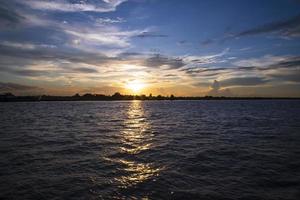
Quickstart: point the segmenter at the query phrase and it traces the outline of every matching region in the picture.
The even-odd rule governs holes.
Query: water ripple
[[[215,199],[276,199],[297,200],[300,195],[300,128],[300,101],[136,101],[131,102],[54,102],[0,103],[0,192],[0,199]]]

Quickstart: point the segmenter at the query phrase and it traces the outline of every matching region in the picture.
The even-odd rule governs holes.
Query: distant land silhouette
[[[26,96],[17,96],[11,93],[0,94],[0,102],[15,102],[38,101],[109,101],[132,100],[253,100],[284,99],[290,99],[299,100],[300,98],[288,97],[236,97],[214,96],[191,97],[185,96],[176,96],[172,95],[168,96],[164,96],[160,95],[154,96],[150,93],[148,96],[144,95],[123,95],[118,92],[114,93],[116,94],[111,95],[97,94],[93,94],[89,93],[82,95],[76,94],[72,96],[52,96],[48,95]]]

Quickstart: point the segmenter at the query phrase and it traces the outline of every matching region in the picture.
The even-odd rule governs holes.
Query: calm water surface
[[[0,199],[213,199],[300,199],[300,101],[263,100],[265,101],[168,101],[96,102],[43,102],[21,103],[0,103]]]

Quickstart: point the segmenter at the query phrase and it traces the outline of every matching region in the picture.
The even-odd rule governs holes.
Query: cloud
[[[77,50],[69,51],[68,49],[62,48],[48,48],[41,45],[27,44],[23,47],[22,44],[12,43],[15,45],[8,45],[10,46],[0,44],[0,52],[2,56],[8,56],[13,58],[14,57],[18,59],[27,59],[33,62],[42,60],[46,61],[65,60],[70,62],[79,63],[84,63],[93,65],[106,63],[109,60],[117,60],[114,58],[108,57],[100,53],[86,52],[87,51]],[[6,60],[0,60],[8,64]],[[15,62],[17,60],[11,60],[11,63]]]
[[[103,30],[97,31],[96,29],[94,30],[64,30],[65,32],[66,33],[74,37],[81,44],[85,42],[86,42],[86,44],[90,43],[96,45],[104,46],[109,47],[121,47],[125,48],[130,46],[128,40],[130,36],[135,34],[135,32],[117,32],[119,31],[111,32],[107,32],[102,29]]]
[[[214,80],[213,84],[211,86],[212,90],[219,90],[221,88],[220,83],[216,80]]]
[[[300,83],[300,69],[298,68],[299,69],[295,69],[287,71],[286,70],[284,71],[278,71],[274,73],[268,75],[271,77],[275,79],[277,80],[275,81],[283,81],[293,83]]]
[[[21,70],[8,70],[8,72],[12,72],[10,73],[21,76],[33,77],[46,76],[50,76],[50,72],[47,70],[35,70],[27,69],[23,69]]]
[[[84,48],[93,51],[99,50],[101,47],[107,51],[107,48],[114,49],[119,48],[128,48],[131,46],[130,39],[139,35],[146,30],[122,30],[113,24],[124,21],[126,20],[118,17],[114,19],[106,18],[96,18],[91,15],[84,15],[89,22],[77,21],[76,22],[69,20],[72,22],[60,21],[54,18],[46,11],[42,16],[36,11],[22,7],[20,7],[20,4],[32,2],[30,1],[17,1],[13,4],[14,0],[12,0],[12,6],[0,7],[0,23],[4,18],[8,24],[18,25],[18,30],[11,33],[11,36],[5,36],[10,33],[5,33],[4,37],[17,40],[23,39],[22,43],[28,43],[34,41],[35,38],[23,33],[32,31],[32,35],[39,34],[35,39],[42,39],[48,43],[54,42],[61,45],[66,44],[72,45],[72,48]],[[109,4],[116,5],[117,5],[119,1],[109,1]],[[15,13],[14,9],[18,9],[22,15]],[[53,1],[42,1],[45,3],[53,4]],[[92,2],[96,5],[98,1]],[[108,4],[107,2],[102,2],[102,4]],[[6,23],[4,23],[4,24],[6,28]]]
[[[144,63],[146,55],[122,55],[122,53],[131,47],[131,38],[136,37],[141,37],[144,33],[144,37],[162,37],[164,36],[145,30],[123,30],[112,24],[124,22],[125,20],[121,18],[98,18],[93,17],[89,18],[90,14],[83,14],[87,19],[92,20],[87,22],[70,20],[66,21],[60,21],[52,15],[49,11],[77,12],[90,10],[98,12],[100,8],[110,9],[114,9],[125,0],[108,0],[102,1],[98,0],[76,1],[59,0],[49,1],[30,0],[28,1],[18,1],[12,0],[11,6],[4,10],[6,13],[13,12],[15,8],[22,14],[22,21],[12,20],[11,21],[18,24],[18,30],[10,33],[10,37],[6,32],[0,43],[0,72],[7,73],[18,76],[23,76],[27,78],[32,78],[41,77],[50,80],[65,76],[76,76],[76,74],[94,74],[98,76],[105,76],[101,73],[106,68],[113,68],[111,73],[105,74],[108,78],[109,75],[118,76],[122,73],[117,70],[118,66],[129,64],[132,62],[135,64]],[[170,58],[166,63],[170,66],[174,67],[178,65],[175,60]],[[39,10],[43,11],[44,15],[39,15]],[[26,4],[28,7],[21,7],[20,5]]]
[[[94,21],[96,21],[96,23],[103,24],[109,24],[122,23],[126,22],[126,20],[122,18],[118,17],[114,19],[112,18],[98,18]]]
[[[225,67],[208,67],[204,65],[212,62],[217,64],[217,60],[210,61],[206,63],[201,59],[195,61],[197,62],[201,61],[201,65],[194,67],[181,69],[188,74],[194,76],[199,76],[197,75],[206,76],[213,76],[229,74],[236,73],[247,73],[246,75],[251,73],[255,73],[260,74],[264,71],[269,71],[277,69],[286,68],[296,68],[300,66],[300,58],[296,56],[279,56],[265,55],[265,56],[258,58],[243,59],[234,62],[230,65]],[[194,60],[189,60],[192,62]]]
[[[206,82],[199,82],[194,86],[207,87],[209,86],[210,89],[207,91],[207,95],[212,96],[235,96],[237,95],[233,92],[235,91],[239,91],[241,87],[242,88],[247,88],[247,90],[250,88],[258,86],[263,87],[264,87],[264,84],[268,82],[268,81],[263,78],[259,77],[232,77],[234,78],[224,79],[219,81],[215,79],[212,83]],[[244,91],[245,94],[248,94],[248,91]]]
[[[4,45],[0,43],[0,72],[3,72],[19,76],[34,77],[45,77],[52,78],[60,76],[64,76],[68,74],[98,74],[98,68],[102,68],[106,63],[110,63],[117,62],[120,58],[112,57],[108,57],[102,54],[82,51],[76,50],[70,51],[64,48],[57,48],[45,47],[44,45],[28,44],[6,43],[10,45]]]
[[[290,37],[299,37],[300,35],[300,15],[298,15],[285,20],[283,20],[265,24],[254,28],[243,31],[234,35],[233,37],[238,37],[254,35],[268,33],[276,32],[281,35],[283,36]]]
[[[180,58],[176,58],[168,57],[158,54],[157,54],[152,57],[148,58],[144,61],[144,64],[149,67],[159,67],[166,66],[170,69],[177,69],[182,67],[185,66],[184,60]]]
[[[21,43],[9,41],[0,41],[0,45],[8,47],[17,48],[17,49],[32,50],[38,48],[56,48],[56,46],[54,45],[39,44],[25,43]]]
[[[189,76],[193,77],[194,78],[206,78],[215,79],[219,77],[220,76],[224,76],[229,73],[230,73],[230,70],[227,68],[214,68],[204,67],[202,68],[198,68],[184,69],[185,73]]]
[[[252,86],[261,85],[267,83],[268,81],[267,79],[260,77],[236,77],[227,79],[221,81],[222,86],[226,87],[235,86]]]
[[[183,46],[188,44],[190,43],[186,40],[181,40],[176,43],[178,46]]]
[[[77,68],[73,68],[72,71],[76,72],[85,73],[97,73],[98,71],[96,69],[84,67],[75,67]]]
[[[46,1],[36,0],[28,0],[19,2],[30,7],[33,9],[42,10],[54,11],[67,12],[88,12],[86,11],[93,12],[110,12],[115,11],[117,6],[126,1],[127,0],[105,0],[101,1],[89,0],[83,1],[75,0],[77,1],[59,0]]]
[[[254,58],[239,60],[235,62],[233,62],[234,65],[239,66],[251,66],[262,67],[269,66],[275,64],[279,62],[285,61],[287,58],[282,56],[278,56],[266,55],[265,56],[258,58]]]
[[[62,38],[60,42],[72,44],[72,48],[80,48],[84,47],[88,49],[94,48],[93,50],[99,49],[99,47],[112,48],[125,48],[130,47],[130,39],[140,34],[143,30],[123,30],[113,24],[117,21],[108,18],[100,19],[91,18],[92,22],[86,23],[82,22],[78,22],[74,23],[56,21],[50,18],[38,17],[34,15],[30,14],[25,14],[27,20],[23,24],[24,28],[31,29],[40,28],[39,32],[46,33],[45,38],[49,39],[58,38]]]
[[[98,70],[94,69],[95,68],[83,67],[75,67],[67,66],[66,67],[64,63],[57,63],[56,65],[52,65],[44,66],[45,64],[42,63],[38,64],[32,64],[28,66],[16,67],[12,67],[2,66],[0,63],[0,72],[4,72],[15,75],[25,77],[35,78],[38,77],[55,78],[72,74],[73,75],[74,75],[93,74],[98,73]],[[79,65],[81,64],[77,64],[75,65]]]
[[[275,85],[299,84],[300,80],[300,58],[297,56],[278,56],[266,55],[262,57],[246,59],[235,62],[233,66],[223,67],[210,67],[200,66],[196,68],[184,68],[183,70],[195,80],[201,80],[193,85],[197,87],[208,87],[209,81],[213,78],[217,79],[211,84],[209,92],[206,94],[214,96],[228,96],[232,95],[232,92],[237,92],[241,95],[245,94],[253,96],[258,88],[275,87]],[[239,88],[245,88],[244,92]],[[250,89],[255,88],[257,89]]]
[[[207,39],[203,41],[200,43],[204,46],[206,46],[214,43],[216,41],[212,39]]]
[[[269,23],[268,23],[255,27],[236,33],[226,33],[224,37],[220,38],[211,39],[204,40],[201,44],[205,46],[208,45],[218,42],[222,43],[225,41],[242,37],[263,34],[268,34],[273,33],[278,35],[283,38],[296,38],[300,37],[300,15],[298,15],[284,20],[276,21]]]
[[[135,36],[135,37],[142,38],[161,38],[168,37],[168,35],[155,33],[155,32],[144,31],[140,33]]]
[[[293,56],[291,57],[286,57],[284,60],[274,64],[270,65],[269,68],[274,68],[272,69],[281,68],[295,68],[300,67],[300,57],[298,56]]]
[[[35,86],[31,86],[25,85],[15,83],[5,82],[7,83],[1,82],[0,83],[0,91],[2,92],[6,92],[20,90],[31,90],[42,89],[40,88]]]
[[[218,59],[221,57],[222,57],[228,53],[230,49],[228,48],[227,48],[222,51],[222,52],[210,55],[198,56],[186,56],[184,57],[184,61],[191,64],[209,64],[218,63],[222,61]]]
[[[298,56],[281,56],[265,55],[265,56],[258,58],[252,58],[239,60],[232,63],[233,65],[238,66],[236,69],[243,70],[261,70],[261,71],[265,70],[269,70],[283,68],[292,68],[299,67],[300,65],[300,57]]]
[[[295,58],[280,56],[267,56],[250,60],[244,60],[236,61],[235,65],[226,66],[228,59],[224,57],[229,52],[229,48],[215,54],[174,56],[163,54],[150,54],[146,52],[129,52],[134,45],[130,42],[134,38],[163,38],[169,36],[161,34],[150,28],[142,30],[126,30],[115,25],[121,23],[123,19],[119,18],[88,18],[89,22],[68,20],[68,22],[60,21],[48,12],[40,16],[36,16],[41,11],[33,11],[27,8],[21,12],[24,19],[13,23],[22,23],[18,31],[13,32],[12,36],[4,37],[0,43],[0,75],[18,76],[31,80],[59,82],[61,86],[77,81],[77,87],[81,84],[92,85],[107,85],[113,81],[118,84],[128,78],[147,78],[157,84],[161,82],[170,82],[167,84],[181,84],[189,86],[194,84],[202,78],[210,84],[211,80],[219,80],[211,85],[210,93],[221,96],[231,94],[227,87],[238,87],[264,85],[267,80],[297,81],[296,77],[286,72],[275,73],[263,72],[267,67],[271,69],[295,67],[300,62]],[[117,84],[111,87],[118,87],[123,85]],[[103,4],[114,3],[111,1],[107,1]],[[53,1],[67,3],[70,1]],[[32,38],[26,36],[32,33]],[[113,5],[118,5],[116,0]],[[248,77],[242,78],[241,74]],[[93,1],[87,1],[91,5]],[[81,16],[87,16],[87,12]],[[35,36],[35,30],[39,30]],[[101,83],[104,79],[107,83]]]
[[[211,88],[207,93],[207,95],[212,96],[232,96],[232,94],[230,90],[231,89],[225,88],[227,89],[222,89],[220,82],[216,80],[214,80],[213,84],[212,82]]]
[[[0,27],[13,26],[17,24],[24,19],[24,18],[8,5],[3,2],[1,2],[0,9]]]

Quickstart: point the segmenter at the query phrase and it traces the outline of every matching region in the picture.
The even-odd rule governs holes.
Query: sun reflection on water
[[[127,188],[150,179],[156,177],[162,169],[161,167],[157,167],[155,163],[149,162],[145,156],[145,151],[150,150],[153,146],[153,139],[154,135],[151,131],[151,127],[146,118],[144,109],[141,101],[133,101],[130,106],[126,114],[126,118],[124,122],[124,128],[120,134],[121,145],[119,148],[119,152],[123,154],[122,158],[116,159],[110,159],[110,161],[117,162],[120,167],[119,168],[121,175],[114,179],[118,182],[119,187],[123,188]]]

